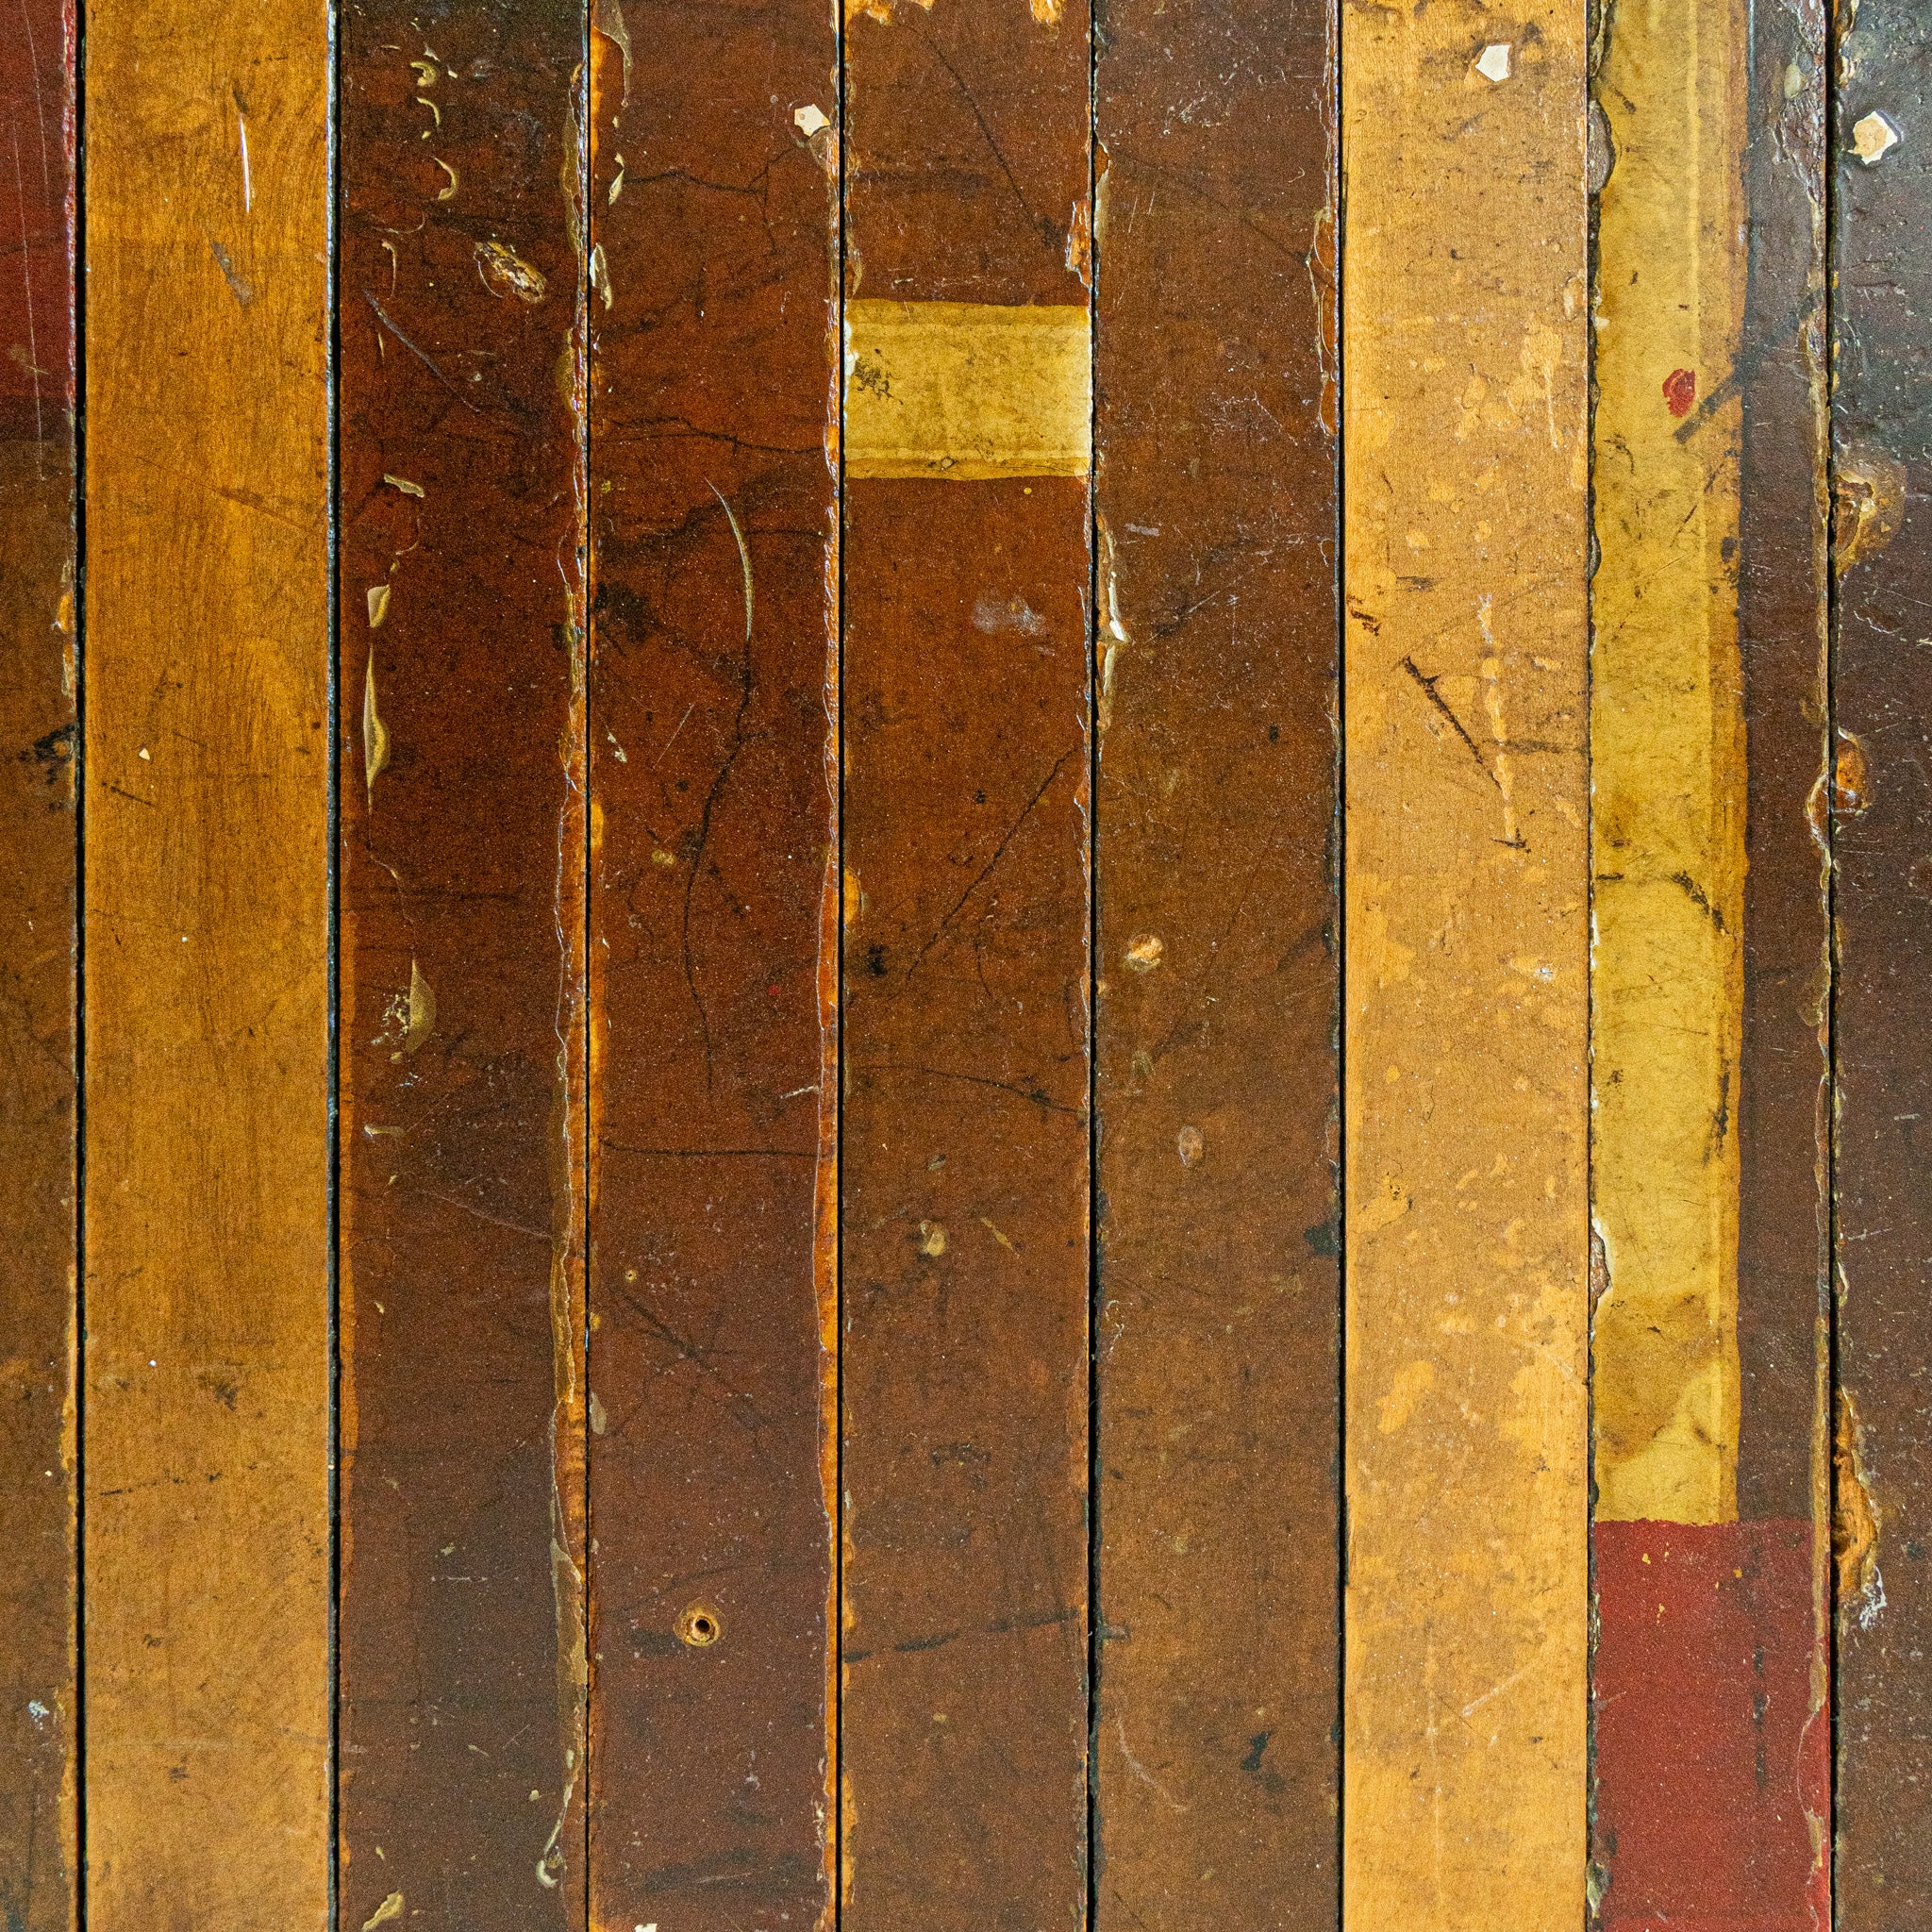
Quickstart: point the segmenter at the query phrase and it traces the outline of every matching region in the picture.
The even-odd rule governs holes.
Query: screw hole
[[[677,1634],[683,1642],[692,1647],[705,1647],[716,1642],[722,1635],[722,1624],[717,1612],[708,1607],[694,1605],[686,1608],[677,1619]]]

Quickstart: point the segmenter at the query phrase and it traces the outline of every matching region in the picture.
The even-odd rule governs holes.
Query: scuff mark
[[[1888,452],[1869,444],[1852,443],[1840,450],[1836,474],[1836,509],[1833,556],[1838,575],[1842,578],[1854,564],[1883,553],[1896,535],[1903,521],[1907,478],[1905,466]]]
[[[375,781],[387,766],[390,756],[390,734],[377,710],[375,661],[373,647],[367,662],[362,724],[366,786],[369,805],[372,809]]]
[[[211,254],[230,291],[240,306],[246,308],[254,299],[254,291],[251,285],[240,275],[227,250],[210,236],[208,240]]]
[[[1837,1597],[1840,1621],[1849,1621],[1860,1629],[1870,1629],[1887,1605],[1878,1558],[1881,1519],[1873,1492],[1865,1454],[1864,1430],[1851,1391],[1839,1390],[1838,1421],[1834,1449],[1837,1489],[1832,1539],[1838,1583]]]

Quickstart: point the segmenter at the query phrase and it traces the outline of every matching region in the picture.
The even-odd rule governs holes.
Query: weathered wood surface
[[[344,17],[341,411],[341,1882],[343,1924],[359,1925],[394,1897],[403,1922],[481,1927],[584,1923],[582,1462],[584,682],[579,18],[563,0],[421,10],[373,0]]]
[[[1324,5],[1179,10],[1133,0],[1108,8],[1097,50],[1096,380],[1099,744],[1095,847],[1099,1168],[1096,1835],[1099,1920],[1150,1928],[1332,1924],[1338,1908],[1339,1491],[1338,690],[1334,24]]]
[[[1089,744],[1088,250],[1091,234],[1088,19],[1080,4],[924,8],[880,0],[846,19],[843,962],[841,1880],[848,1932],[1078,1924],[1086,1901],[1089,940],[1087,826]]]
[[[1924,10],[1904,0],[1870,0],[1842,17],[1834,150],[1835,216],[1836,723],[1837,1011],[1838,1545],[1838,1908],[1846,1932],[1903,1932],[1932,1914],[1932,1384],[1926,1371],[1927,1255],[1932,1255],[1932,1207],[1924,1184],[1924,1122],[1932,1083],[1926,906],[1932,895],[1932,779],[1927,778],[1932,666],[1924,641],[1932,491],[1932,261],[1924,243],[1932,190],[1932,49]]]
[[[328,40],[320,0],[225,0],[180,9],[98,0],[87,10],[88,137],[86,275],[87,545],[85,770],[85,1694],[87,1916],[103,1932],[223,1926],[323,1927],[329,1914],[329,1592],[330,1589],[327,262]]]
[[[1595,957],[1593,1220],[1602,1241],[1592,1353],[1596,1456],[1593,1846],[1602,1924],[1809,1926],[1830,1916],[1824,1445],[1827,919],[1816,785],[1825,742],[1822,153],[1824,24],[1816,8],[1677,0],[1609,19],[1595,76],[1605,181],[1598,235],[1592,722]]]
[[[1344,1922],[1441,1931],[1503,1924],[1550,1932],[1582,1919],[1585,1866],[1587,1105],[1585,200],[1582,7],[1533,7],[1514,31],[1476,41],[1453,15],[1346,8],[1341,41],[1348,270],[1343,279],[1347,773],[1343,934],[1346,958],[1347,1623],[1343,1744]]]
[[[601,1926],[811,1927],[829,1915],[836,1408],[831,1369],[836,1190],[836,424],[837,62],[834,18],[817,0],[755,9],[629,9],[600,0],[593,54],[590,417],[591,477],[592,1134],[590,1509],[592,1528],[591,1922]]]
[[[75,470],[75,21],[65,0],[30,0],[0,18],[0,741],[8,750],[0,793],[0,974],[5,1017],[0,1037],[0,1914],[11,1932],[63,1932],[76,1921],[75,1766],[75,1311],[76,677]]]

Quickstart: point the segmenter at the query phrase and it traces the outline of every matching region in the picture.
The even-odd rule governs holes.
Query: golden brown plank
[[[91,120],[87,305],[89,556],[86,757],[85,1632],[89,1921],[104,1932],[224,1926],[321,1927],[328,1909],[328,1268],[326,206],[327,13],[312,0],[156,7],[100,0],[87,13]]]
[[[1342,58],[1347,230],[1343,332],[1346,535],[1346,981],[1347,1568],[1343,1843],[1345,1922],[1429,1932],[1507,1924],[1525,1932],[1574,1927],[1584,1909],[1586,1577],[1586,1026],[1584,8],[1561,0],[1486,34],[1440,10],[1345,9]]]
[[[0,1917],[11,1932],[64,1932],[77,1915],[75,1821],[75,982],[74,301],[74,20],[65,0],[26,0],[0,16],[0,741],[9,753],[0,766]]]

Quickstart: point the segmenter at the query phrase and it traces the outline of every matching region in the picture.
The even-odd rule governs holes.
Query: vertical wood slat
[[[75,513],[75,19],[66,0],[29,0],[0,18],[0,246],[12,259],[0,276],[0,741],[13,748],[0,791],[0,981],[8,992],[0,1036],[0,1916],[13,1932],[62,1932],[76,1922],[75,1358],[76,949]]]
[[[1571,1927],[1584,1912],[1586,1590],[1586,603],[1584,8],[1564,0],[1485,37],[1456,16],[1343,11],[1345,621],[1346,1531],[1343,1916],[1363,1925]]]
[[[1090,23],[1083,5],[925,8],[879,0],[848,9],[845,39],[844,792],[841,1886],[847,1931],[1065,1924],[1084,1911],[1087,1711],[1089,486]]]
[[[1596,1463],[1593,1837],[1604,1925],[1757,1924],[1803,1928],[1830,1917],[1824,1445],[1824,985],[1828,924],[1813,792],[1824,747],[1823,19],[1816,8],[1741,8],[1719,0],[1620,11],[1604,29],[1596,94],[1606,112],[1596,346],[1593,773],[1596,911],[1594,1218],[1605,1242],[1594,1328]]]
[[[1903,0],[1866,0],[1841,25],[1835,128],[1834,395],[1836,658],[1837,1163],[1838,1408],[1838,1910],[1850,1932],[1904,1932],[1932,1913],[1932,1684],[1923,1659],[1932,1645],[1932,1396],[1925,1374],[1925,1308],[1932,1217],[1924,1188],[1924,1111],[1932,1078],[1925,919],[1932,883],[1932,783],[1928,783],[1927,531],[1932,497],[1932,404],[1925,317],[1932,308],[1932,267],[1924,243],[1932,191],[1932,71],[1923,10]]]
[[[753,8],[637,9],[600,0],[594,17],[590,242],[596,265],[591,366],[593,1156],[590,1483],[592,1541],[591,1922],[603,1926],[812,1926],[829,1915],[833,1524],[832,1211],[836,1187],[836,23],[820,0]]]
[[[341,317],[342,1541],[340,1665],[341,1923],[358,1926],[383,1908],[478,1928],[584,1923],[582,1533],[583,810],[581,18],[571,0],[420,10],[373,0],[344,14]]]
[[[90,118],[86,303],[88,562],[85,757],[85,1624],[88,1921],[98,1928],[325,1924],[328,1907],[328,959],[327,17],[322,6],[276,0],[166,9],[97,0],[86,11]]]
[[[1109,8],[1097,48],[1096,421],[1100,739],[1095,863],[1099,933],[1099,1701],[1095,1743],[1100,1918],[1149,1928],[1332,1924],[1337,1913],[1339,1438],[1337,744],[1338,457],[1335,380],[1333,25],[1326,5],[1180,10],[1131,1]]]

